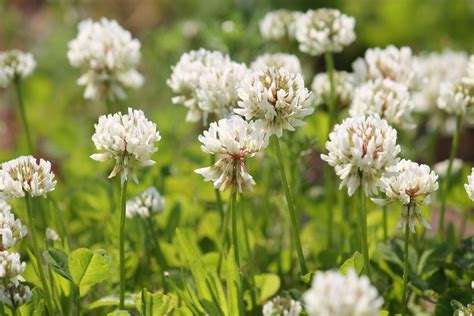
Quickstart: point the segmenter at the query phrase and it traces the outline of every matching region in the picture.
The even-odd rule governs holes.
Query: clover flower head
[[[5,250],[6,251],[0,251],[0,281],[4,284],[10,282],[17,285],[19,281],[25,281],[21,275],[24,271],[26,266],[25,262],[21,262],[20,254],[16,252],[11,253]]]
[[[296,28],[296,24],[298,20],[302,15],[302,13],[297,11],[293,11],[282,9],[279,10],[271,11],[270,10],[260,22],[259,26],[262,37],[267,40],[276,40],[293,39],[295,36]]]
[[[474,201],[474,168],[472,168],[471,173],[467,178],[468,179],[468,183],[465,184],[464,187],[468,196],[470,200]]]
[[[95,146],[101,153],[91,155],[91,158],[98,161],[105,161],[112,158],[117,162],[109,177],[110,178],[115,176],[120,172],[122,182],[128,179],[129,174],[135,182],[139,182],[133,170],[134,165],[147,166],[154,164],[154,161],[150,159],[151,155],[158,150],[154,144],[162,138],[157,130],[156,124],[148,120],[142,111],[129,108],[127,114],[118,113],[105,115],[100,116],[97,124],[95,124],[95,132],[92,137]]]
[[[0,87],[5,88],[18,78],[19,79],[24,79],[28,77],[32,72],[36,66],[36,61],[31,53],[25,53],[21,51],[17,50],[9,50],[11,51],[0,52]]]
[[[386,199],[371,199],[376,203],[384,205],[396,201],[400,201],[403,206],[401,220],[398,226],[404,229],[409,226],[410,230],[414,232],[417,219],[423,226],[429,229],[430,225],[422,218],[419,208],[420,205],[426,205],[430,203],[432,194],[438,189],[438,175],[426,165],[417,163],[403,159],[394,166],[388,168],[387,173],[381,178],[381,189],[387,197]]]
[[[239,116],[233,116],[230,118],[222,119],[217,122],[211,123],[209,129],[199,136],[198,140],[202,143],[201,148],[203,152],[218,155],[219,159],[213,166],[197,169],[196,168],[195,172],[204,176],[205,181],[213,181],[215,188],[224,191],[230,187],[235,192],[251,191],[255,182],[252,176],[248,173],[246,159],[253,156],[264,149],[268,144],[268,138],[260,123],[248,122]]]
[[[445,83],[441,84],[440,88],[440,92],[439,96],[437,100],[437,104],[440,109],[450,114],[461,115],[466,113],[467,109],[474,106],[474,79],[471,85],[467,80],[460,80],[454,83]]]
[[[28,285],[20,283],[17,284],[13,283],[9,283],[5,286],[0,288],[0,302],[5,304],[12,308],[17,308],[24,304],[29,302],[32,297],[32,292]]]
[[[301,66],[300,62],[296,56],[291,54],[281,53],[276,53],[272,54],[264,54],[257,57],[252,63],[250,67],[251,69],[256,71],[259,70],[264,69],[267,67],[284,68],[293,73],[301,73]]]
[[[313,277],[311,288],[303,294],[303,299],[309,316],[315,316],[330,315],[347,316],[378,316],[383,304],[383,298],[379,296],[377,289],[370,284],[370,280],[365,276],[358,276],[353,270],[349,270],[346,276],[337,271],[316,272]]]
[[[470,55],[470,56],[467,69],[467,75],[461,79],[466,84],[472,86],[474,86],[474,55]]]
[[[390,45],[385,48],[374,48],[368,49],[365,53],[364,58],[358,58],[353,64],[354,74],[357,82],[362,83],[369,80],[382,79],[390,79],[399,83],[406,85],[410,91],[418,90],[424,79],[420,75],[419,67],[417,59],[412,54],[410,47],[395,48],[397,47]]]
[[[347,186],[349,196],[352,196],[361,184],[364,191],[367,196],[377,194],[381,176],[385,173],[387,168],[397,163],[397,157],[400,152],[400,147],[397,143],[397,131],[389,125],[387,121],[375,114],[367,117],[361,116],[347,118],[340,124],[336,125],[334,129],[329,135],[329,139],[326,143],[327,155],[322,154],[321,158],[334,168],[337,175],[341,180],[340,188]]]
[[[411,115],[414,105],[412,101],[407,87],[403,84],[398,83],[389,79],[377,79],[374,81],[369,81],[356,88],[351,106],[349,112],[351,116],[377,114],[382,118],[387,120],[391,125],[399,127],[414,127]]]
[[[335,71],[334,76],[335,90],[336,102],[339,106],[344,107],[349,105],[353,97],[354,89],[354,81],[353,74],[343,71]],[[313,78],[312,87],[312,94],[317,105],[327,104],[330,97],[330,81],[327,73],[319,73]]]
[[[296,23],[296,38],[299,44],[300,51],[315,56],[321,55],[327,52],[341,52],[345,46],[349,45],[356,40],[356,36],[354,30],[356,24],[354,17],[346,15],[335,9],[328,9],[324,8],[316,10],[309,10],[300,17]]]
[[[54,242],[59,240],[60,238],[59,234],[53,229],[51,227],[47,227],[45,232],[45,236],[47,240]]]
[[[269,134],[281,137],[284,129],[294,131],[295,127],[307,125],[302,119],[315,111],[307,101],[311,93],[305,88],[303,79],[301,74],[295,74],[283,68],[266,67],[268,68],[250,73],[243,81],[241,86],[238,91],[240,99],[238,103],[238,108],[234,109],[235,113],[244,117],[248,120],[254,119],[261,122]]]
[[[0,245],[0,250],[6,250],[10,248],[15,246],[16,242],[22,239],[26,236],[28,232],[27,228],[23,225],[19,219],[15,218],[14,214],[11,211],[11,206],[6,202],[0,199],[0,238],[1,236]]]
[[[140,60],[140,43],[137,39],[133,39],[131,34],[120,26],[115,20],[110,20],[106,18],[101,18],[100,21],[95,22],[89,19],[80,22],[78,26],[78,33],[77,37],[68,43],[68,51],[67,56],[72,66],[86,69],[86,73],[78,79],[78,84],[87,86],[83,96],[87,99],[99,99],[105,97],[112,100],[126,98],[126,94],[124,88],[139,88],[143,83],[143,78],[141,74],[137,72],[136,68]]]
[[[194,122],[201,120],[206,120],[208,115],[213,113],[222,118],[229,114],[238,101],[237,88],[242,77],[246,76],[247,70],[246,66],[232,61],[228,55],[225,55],[218,51],[209,51],[201,48],[201,49],[188,52],[182,55],[178,63],[172,67],[172,72],[171,77],[167,80],[167,84],[177,96],[172,98],[173,104],[182,104],[189,109],[185,120]]]
[[[292,299],[285,297],[281,296],[277,296],[272,299],[265,304],[262,311],[264,316],[298,316],[302,313],[302,308],[301,303]]]
[[[155,187],[150,187],[143,191],[136,196],[131,200],[127,201],[126,208],[126,214],[128,218],[139,216],[144,218],[148,218],[155,214],[161,213],[165,208],[165,199],[158,191]]]
[[[0,173],[0,198],[9,199],[20,198],[28,194],[32,197],[39,196],[46,196],[47,193],[54,190],[56,185],[56,181],[51,170],[51,162],[41,159],[38,160],[32,156],[22,156],[12,160],[1,164]]]

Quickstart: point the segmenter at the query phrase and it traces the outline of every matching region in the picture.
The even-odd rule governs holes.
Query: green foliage
[[[68,260],[68,264],[71,276],[76,286],[79,288],[81,296],[85,296],[92,286],[107,279],[110,267],[110,262],[106,255],[101,251],[94,251],[85,248],[82,248],[72,251]]]

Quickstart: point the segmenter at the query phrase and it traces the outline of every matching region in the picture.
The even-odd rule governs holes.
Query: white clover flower
[[[299,316],[302,311],[301,303],[292,299],[280,296],[276,296],[265,304],[262,311],[263,316]]]
[[[472,168],[471,173],[467,178],[468,179],[468,183],[464,185],[464,187],[468,196],[470,200],[474,201],[474,168]]]
[[[46,196],[46,193],[54,190],[56,185],[56,180],[54,180],[54,175],[51,170],[51,162],[39,158],[39,164],[37,159],[32,156],[23,156],[1,164],[0,175],[0,198],[9,199],[24,197],[28,193],[31,197],[40,196]]]
[[[0,87],[5,88],[15,80],[17,79],[24,79],[30,75],[36,66],[36,62],[33,57],[32,53],[25,53],[18,50],[9,50],[11,51],[0,52]]]
[[[215,188],[224,191],[230,187],[234,191],[242,192],[245,191],[251,191],[252,187],[255,183],[252,176],[247,172],[246,157],[252,157],[257,153],[263,150],[268,144],[268,138],[260,123],[248,122],[239,116],[234,116],[211,123],[209,129],[199,136],[199,140],[202,144],[201,148],[203,152],[218,155],[219,159],[213,166],[197,169],[196,168],[195,172],[204,176],[205,181],[213,181]]]
[[[369,49],[365,52],[364,58],[359,58],[352,64],[356,81],[360,84],[368,80],[383,79],[390,79],[399,83],[406,85],[410,91],[419,89],[423,79],[420,75],[419,65],[417,60],[412,54],[410,47],[395,48],[397,47],[390,45],[383,49],[377,47]]]
[[[24,271],[26,266],[25,262],[21,262],[20,254],[15,252],[11,253],[7,251],[0,251],[0,282],[4,284],[10,282],[17,285],[19,281],[25,281],[21,275]]]
[[[6,250],[10,248],[15,246],[16,242],[24,238],[28,233],[27,227],[23,225],[19,219],[16,219],[14,215],[11,211],[11,206],[4,201],[0,199],[0,235],[1,239],[0,250]]]
[[[130,218],[132,217],[139,216],[145,218],[147,218],[155,214],[161,213],[165,208],[165,199],[158,191],[155,187],[150,187],[137,195],[134,199],[127,201],[126,208],[126,216]]]
[[[268,12],[265,16],[260,22],[259,29],[260,27],[260,32],[263,38],[269,40],[276,40],[293,39],[295,36],[296,28],[296,24],[298,20],[302,15],[302,13],[297,11],[293,11],[282,9],[274,11]]]
[[[251,64],[250,68],[255,71],[264,69],[267,67],[284,68],[293,73],[301,73],[301,65],[299,59],[295,55],[283,53],[275,53],[273,54],[264,54],[257,57]]]
[[[355,89],[354,96],[349,112],[350,116],[364,116],[372,114],[377,114],[382,118],[386,120],[393,126],[409,128],[414,127],[411,115],[414,105],[410,98],[410,94],[407,87],[403,84],[398,83],[389,79],[377,79],[374,81],[370,80]]]
[[[440,53],[437,52],[419,56],[417,58],[420,74],[425,79],[419,90],[413,96],[416,111],[421,112],[427,112],[436,109],[437,98],[439,97],[441,83],[454,83],[465,75],[468,62],[468,55],[464,52],[459,52],[448,50],[446,50]]]
[[[474,87],[474,55],[470,55],[470,56],[467,69],[467,75],[462,78],[462,82],[472,87],[473,85]]]
[[[465,114],[468,108],[474,106],[474,81],[472,85],[463,81],[459,81],[455,83],[443,83],[440,88],[440,92],[439,96],[437,100],[437,104],[440,109],[450,114],[461,115]]]
[[[156,124],[148,120],[142,111],[129,108],[127,114],[118,113],[105,115],[100,116],[97,124],[95,124],[95,132],[92,138],[97,150],[105,152],[89,156],[93,159],[99,161],[105,161],[112,158],[117,162],[109,177],[110,178],[115,176],[120,172],[122,182],[128,179],[129,174],[135,182],[139,182],[133,170],[133,165],[136,164],[140,166],[149,166],[155,163],[149,158],[156,150],[155,143],[162,138],[157,130]]]
[[[249,74],[243,81],[241,86],[238,91],[241,100],[238,103],[239,108],[234,109],[235,113],[245,117],[248,120],[255,119],[262,122],[263,126],[269,134],[281,137],[284,129],[294,131],[295,127],[307,125],[302,118],[313,113],[314,110],[307,101],[311,93],[304,86],[303,77],[299,74],[292,73],[283,68],[279,69],[272,67]]]
[[[359,277],[353,270],[349,270],[346,276],[336,271],[320,272],[316,272],[313,277],[311,288],[303,294],[303,299],[309,316],[328,316],[332,315],[343,316],[378,316],[383,304],[383,299],[378,293],[377,289],[370,284],[370,280],[365,276]]]
[[[397,143],[397,131],[389,125],[387,121],[380,118],[377,114],[365,117],[359,116],[345,119],[341,124],[336,125],[334,129],[329,135],[329,139],[326,143],[326,148],[328,151],[328,155],[322,154],[321,158],[335,168],[336,175],[342,180],[339,188],[347,186],[349,196],[352,196],[362,183],[363,189],[368,197],[377,194],[381,176],[385,173],[387,168],[397,163],[397,157],[400,152],[400,147]]]
[[[217,51],[208,51],[204,49],[191,51],[182,55],[178,63],[172,67],[172,72],[171,76],[167,81],[168,86],[178,95],[172,98],[173,104],[182,104],[189,109],[186,119],[188,121],[193,121],[206,120],[209,114],[214,113],[221,117],[226,116],[236,106],[238,99],[237,88],[240,82],[247,72],[245,65],[236,63],[230,60],[229,56]]]
[[[335,71],[334,74],[335,92],[336,100],[336,104],[341,107],[349,105],[353,97],[354,89],[354,81],[353,74],[343,71]],[[327,73],[318,73],[313,79],[312,86],[312,94],[314,98],[317,105],[327,104],[330,97],[330,82]]]
[[[97,22],[88,19],[80,22],[78,26],[79,33],[76,38],[68,43],[68,51],[67,55],[71,66],[84,68],[88,71],[78,79],[78,84],[87,86],[83,96],[87,99],[98,99],[106,97],[112,100],[126,98],[126,94],[123,88],[139,88],[143,83],[143,76],[137,72],[136,68],[140,60],[140,43],[137,39],[133,39],[130,33],[119,25],[116,21],[103,18]]]
[[[323,54],[326,52],[341,52],[344,47],[349,45],[356,40],[356,36],[354,31],[355,25],[355,19],[335,9],[324,9],[309,10],[298,19],[296,23],[296,38],[299,44],[300,51],[315,56]]]
[[[49,227],[47,227],[45,232],[45,236],[47,240],[49,240],[53,242],[58,241],[60,238],[59,234],[53,229]]]
[[[32,297],[32,292],[28,285],[20,283],[16,284],[12,283],[8,283],[5,287],[0,287],[0,302],[5,304],[12,308],[17,308],[24,304],[29,302]]]
[[[387,197],[387,199],[371,199],[376,203],[384,205],[398,200],[404,205],[401,216],[401,220],[398,226],[405,230],[408,224],[411,231],[415,232],[416,219],[424,226],[428,229],[432,227],[422,217],[419,209],[419,205],[428,205],[431,201],[431,196],[438,188],[438,175],[426,165],[417,163],[407,160],[401,160],[398,164],[387,169],[387,173],[381,178],[381,189]]]

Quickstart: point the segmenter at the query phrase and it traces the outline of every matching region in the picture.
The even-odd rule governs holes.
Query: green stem
[[[325,175],[326,194],[327,226],[327,248],[330,249],[333,245],[333,234],[334,212],[335,203],[334,194],[334,180],[332,167],[327,164],[324,165]]]
[[[383,225],[384,241],[387,241],[388,235],[388,213],[387,215],[388,210],[386,205],[384,205],[383,208]]]
[[[146,218],[142,219],[144,220],[146,226],[150,233],[153,245],[156,251],[156,258],[162,270],[167,270],[168,266],[167,262],[162,250],[160,243],[153,225],[152,220],[151,218]]]
[[[444,239],[445,225],[446,200],[449,189],[451,178],[451,174],[453,162],[457,154],[459,142],[460,134],[460,130],[462,115],[458,115],[456,118],[456,125],[452,143],[450,155],[448,165],[448,169],[445,178],[445,184],[441,193],[441,205],[440,212],[439,225],[438,229],[439,236],[442,240]]]
[[[54,310],[52,300],[49,289],[40,252],[35,228],[35,224],[34,215],[31,204],[31,198],[27,193],[25,196],[25,203],[27,211],[28,216],[29,232],[31,236],[33,247],[33,251],[36,258],[40,280],[42,284],[43,289],[45,293],[47,307],[50,315],[54,315]]]
[[[324,56],[325,56],[326,72],[329,80],[330,86],[330,94],[328,99],[329,125],[329,130],[330,132],[337,121],[336,100],[335,89],[334,66],[334,62],[332,53],[327,51]]]
[[[224,217],[224,209],[221,195],[219,189],[215,189],[217,188],[214,189],[215,193],[216,202],[220,217],[221,221],[221,229],[223,229]],[[214,165],[216,161],[214,155],[210,155],[211,159],[211,165]]]
[[[29,153],[33,155],[33,145],[32,141],[28,122],[24,105],[23,96],[21,86],[21,81],[18,77],[14,80],[14,84],[18,102],[18,105],[22,122],[27,143]]]
[[[81,311],[80,296],[80,288],[76,286],[76,315],[79,316],[81,315]]]
[[[408,264],[409,236],[409,229],[408,224],[404,226],[405,232],[404,258],[403,284],[402,297],[402,316],[408,315],[407,314],[407,292],[408,276],[409,262]],[[408,206],[408,211],[407,218],[409,218],[410,207],[410,203]],[[406,206],[401,206],[404,207]]]
[[[232,245],[234,246],[235,258],[238,266],[240,269],[240,260],[238,243],[237,222],[236,198],[237,192],[232,190],[230,198],[230,208],[232,220],[231,221],[231,235]]]
[[[300,240],[299,235],[299,230],[294,207],[291,191],[288,184],[284,163],[278,138],[274,134],[271,139],[273,143],[274,147],[278,160],[282,185],[284,190],[290,218],[291,226],[291,230],[293,242],[296,248],[301,271],[303,275],[307,274],[308,272],[302,249]]]
[[[364,266],[366,275],[371,279],[370,263],[368,249],[367,226],[366,201],[365,193],[363,189],[362,183],[359,189],[360,199],[360,208],[358,213],[359,217],[359,228],[361,241],[361,245],[364,262]]]
[[[121,207],[120,222],[119,238],[120,246],[119,250],[120,272],[120,296],[119,307],[122,311],[125,306],[124,301],[125,303],[125,252],[124,248],[125,244],[125,238],[124,234],[125,230],[126,210],[126,198],[127,186],[128,180],[124,180],[121,184],[120,197],[120,209]]]

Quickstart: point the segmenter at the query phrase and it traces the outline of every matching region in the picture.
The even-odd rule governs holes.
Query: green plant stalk
[[[231,236],[232,244],[234,247],[235,257],[237,265],[240,270],[240,260],[238,243],[237,222],[237,215],[236,204],[237,192],[232,188],[233,191],[231,192],[230,201],[231,209],[230,207],[231,215]]]
[[[148,230],[152,238],[152,242],[157,254],[156,258],[162,270],[167,270],[168,266],[167,262],[162,250],[160,243],[153,225],[152,220],[151,218],[145,218],[143,219]]]
[[[12,316],[18,316],[19,314],[19,312],[17,308],[11,308],[12,314]]]
[[[271,137],[278,160],[282,185],[284,190],[290,218],[291,226],[291,230],[293,242],[296,248],[301,271],[304,276],[308,271],[304,257],[299,236],[299,230],[294,207],[293,201],[290,188],[288,184],[284,163],[279,142],[278,138],[274,135]]]
[[[29,153],[33,155],[33,145],[32,141],[28,122],[24,105],[23,96],[21,86],[21,79],[17,77],[14,81],[14,84],[17,97],[18,105],[22,122],[27,143]]]
[[[367,225],[366,200],[365,193],[363,189],[362,182],[359,189],[360,199],[360,208],[358,213],[359,221],[359,228],[361,241],[361,245],[364,262],[364,269],[367,276],[371,279],[371,275],[370,264],[368,249]]]
[[[76,315],[79,316],[81,315],[81,311],[80,296],[80,289],[77,285],[75,288],[76,304]]]
[[[457,154],[459,143],[460,134],[460,130],[462,115],[458,115],[456,118],[456,125],[452,143],[451,149],[445,181],[445,184],[442,191],[441,200],[440,215],[439,222],[438,231],[440,239],[444,240],[445,223],[446,201],[451,179],[451,174],[453,162]]]
[[[31,236],[33,247],[33,251],[36,258],[40,280],[42,284],[43,289],[45,293],[46,299],[47,308],[50,315],[54,315],[54,310],[52,300],[49,289],[40,252],[39,250],[39,246],[35,228],[35,224],[34,215],[31,204],[31,198],[27,193],[25,196],[25,203],[27,211],[29,228],[29,232]]]
[[[221,195],[219,189],[215,188],[214,190],[215,194],[216,202],[220,217],[221,223],[221,229],[223,229],[224,217],[224,209]],[[214,155],[210,155],[211,159],[211,165],[214,165],[216,161]]]
[[[387,241],[388,235],[388,213],[387,215],[388,209],[386,205],[384,205],[383,208],[383,225],[384,241]]]
[[[331,248],[333,245],[333,233],[334,213],[333,209],[335,205],[334,192],[334,180],[332,167],[327,164],[324,165],[325,177],[325,181],[326,203],[327,203],[326,207],[327,213],[327,249]]]
[[[404,260],[403,282],[402,295],[402,316],[408,315],[407,314],[407,295],[408,273],[409,265],[408,261],[409,231],[408,223],[404,228],[405,229]],[[411,207],[409,203],[408,208],[408,212],[407,217],[409,218],[410,207]],[[404,207],[406,206],[401,206]]]
[[[124,235],[125,231],[126,209],[126,199],[127,185],[128,181],[126,178],[121,185],[120,196],[120,219],[119,242],[120,243],[119,250],[119,254],[120,276],[120,294],[119,307],[122,311],[125,306],[124,301],[125,303],[125,248],[124,250],[125,242],[125,237]]]

